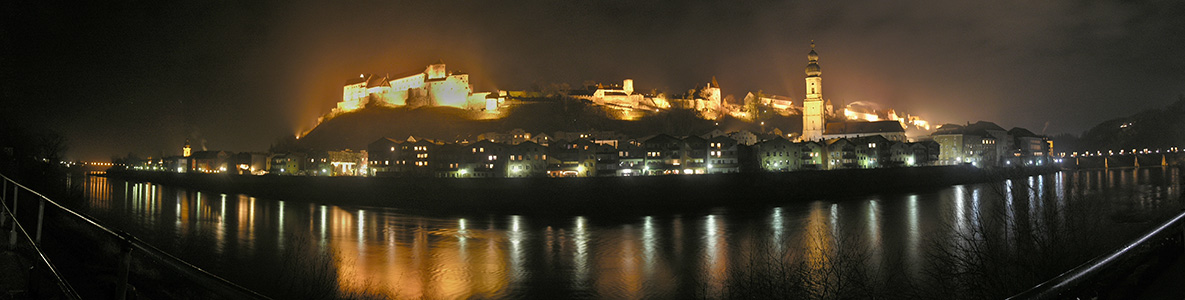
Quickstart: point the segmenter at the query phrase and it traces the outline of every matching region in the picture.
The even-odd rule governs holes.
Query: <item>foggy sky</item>
[[[0,116],[26,126],[56,130],[71,140],[71,159],[103,160],[132,151],[143,156],[177,155],[186,137],[215,150],[262,151],[275,139],[307,127],[340,100],[342,82],[361,73],[398,74],[419,71],[436,60],[444,60],[450,69],[468,72],[477,91],[522,90],[538,83],[616,82],[632,77],[637,89],[681,92],[717,78],[725,94],[740,97],[757,90],[801,100],[806,54],[812,39],[818,44],[825,96],[837,104],[866,100],[945,124],[991,120],[1007,128],[1017,126],[1048,134],[1079,133],[1104,120],[1167,105],[1185,90],[1185,4],[1179,1],[995,1],[960,3],[956,1],[828,1],[805,3],[778,1],[430,1],[426,3],[398,1],[349,2],[323,1],[224,1],[169,3],[147,1],[72,5],[61,3],[9,3],[0,13],[2,52],[0,59]]]

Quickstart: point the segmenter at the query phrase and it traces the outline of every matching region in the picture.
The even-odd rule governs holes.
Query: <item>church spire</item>
[[[818,64],[819,57],[817,52],[815,50],[815,45],[812,39],[811,46],[811,50],[808,54],[808,64],[806,68],[805,72],[808,77],[817,77],[821,75],[821,69]]]
[[[818,59],[818,54],[814,49],[815,45],[812,39],[811,50],[808,54],[808,64],[805,69],[806,96],[803,102],[803,130],[799,140],[808,141],[813,141],[822,140],[825,129],[825,102],[822,94],[821,69],[817,63]]]

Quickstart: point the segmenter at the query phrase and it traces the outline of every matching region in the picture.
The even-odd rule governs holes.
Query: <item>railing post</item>
[[[7,190],[7,179],[5,179],[3,183],[3,187],[0,191],[0,206],[7,208],[6,198]],[[1,227],[7,224],[8,217],[9,216],[5,213],[0,212],[0,227]]]
[[[37,226],[35,240],[36,244],[40,245],[40,241],[42,233],[43,221],[43,217],[44,213],[45,203],[48,199],[42,197],[42,199],[39,203],[38,213]]]
[[[122,233],[120,237],[122,242],[121,255],[118,268],[116,294],[117,292],[115,299],[120,300],[125,300],[126,298],[131,257],[131,252],[132,250],[131,241],[126,238]]]
[[[17,217],[18,197],[20,187],[14,185],[13,200],[13,206],[11,212],[14,221],[18,221]]]
[[[13,224],[10,230],[9,237],[9,248],[11,249],[15,248],[16,242],[16,232],[17,224],[19,221],[16,217],[16,212],[18,201],[17,195],[19,194],[19,186],[14,185],[13,202],[13,208],[11,211],[13,219]]]

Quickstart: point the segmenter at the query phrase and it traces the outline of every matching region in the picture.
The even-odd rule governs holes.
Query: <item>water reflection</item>
[[[820,271],[833,267],[842,251],[867,251],[870,268],[875,276],[917,278],[926,262],[926,250],[934,240],[948,244],[966,242],[959,238],[984,233],[981,229],[996,226],[992,236],[1001,235],[1011,248],[1022,229],[1066,227],[1072,210],[1084,195],[1137,193],[1138,199],[1109,198],[1101,203],[1129,204],[1142,210],[1179,206],[1180,177],[1175,169],[1148,168],[1137,170],[1088,171],[1018,178],[994,184],[960,185],[934,191],[892,195],[878,195],[855,199],[790,202],[777,207],[724,210],[685,215],[651,215],[620,219],[580,216],[552,218],[488,215],[456,217],[421,216],[383,208],[353,208],[193,191],[148,183],[133,183],[93,176],[85,181],[88,209],[109,220],[123,220],[133,233],[164,248],[195,247],[182,253],[214,253],[215,259],[189,258],[214,261],[202,266],[255,289],[277,290],[281,284],[267,278],[283,269],[283,255],[315,255],[331,265],[336,284],[349,290],[378,292],[393,298],[683,298],[693,295],[717,295],[726,291],[735,274],[743,274],[750,261],[769,266],[800,264],[811,270]],[[812,282],[824,281],[826,272],[810,272]],[[1002,222],[983,222],[989,214],[1000,213]]]
[[[701,267],[703,268],[701,278],[706,281],[702,283],[706,291],[710,294],[719,293],[723,287],[723,284],[727,274],[727,262],[725,256],[727,255],[726,226],[716,215],[708,215],[703,218],[703,230],[701,234],[703,244],[703,251]]]
[[[574,237],[573,241],[575,245],[575,250],[573,255],[574,267],[574,287],[581,290],[588,289],[589,271],[588,255],[589,249],[589,236],[586,219],[582,216],[575,217],[574,233]]]
[[[920,273],[921,255],[921,244],[920,219],[918,204],[918,195],[914,194],[909,194],[906,200],[907,212],[907,235],[905,245],[906,261],[910,275],[915,275]]]

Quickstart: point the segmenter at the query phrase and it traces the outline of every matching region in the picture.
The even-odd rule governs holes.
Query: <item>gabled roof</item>
[[[949,124],[943,124],[938,127],[935,132],[930,135],[952,134],[962,133],[964,129],[964,125],[953,124],[947,123]]]
[[[707,139],[695,135],[691,135],[686,137],[682,140],[685,142],[692,143],[706,143]]]
[[[935,132],[931,135],[967,134],[982,136],[986,136],[990,135],[989,131],[1005,131],[1003,128],[994,123],[985,121],[978,121],[978,122],[964,126],[955,124],[944,124]]]
[[[969,125],[965,128],[970,132],[989,131],[989,130],[994,131],[1006,131],[1002,127],[992,122],[983,121],[979,121]]]
[[[513,148],[521,148],[519,149],[528,148],[545,148],[545,147],[534,142],[530,141],[525,141],[516,145],[510,146]]]
[[[792,142],[780,136],[773,136],[775,137],[758,142],[757,145],[772,144],[793,144]]]
[[[505,144],[497,143],[487,140],[481,140],[476,142],[466,145],[466,148],[479,147],[502,147],[506,146]]]
[[[362,74],[360,77],[350,78],[345,81],[345,85],[352,85],[367,82],[368,79],[366,74]]]
[[[346,80],[345,85],[352,85],[361,83],[365,83],[367,87],[384,86],[389,86],[389,81],[386,76],[377,75],[371,74],[363,74],[359,77]]]
[[[372,146],[382,144],[400,144],[403,142],[402,141],[395,139],[386,137],[382,137],[371,143],[367,146]]]
[[[389,80],[384,76],[371,75],[367,80],[367,86],[369,87],[384,86],[390,86]]]
[[[425,143],[436,144],[436,141],[426,138],[422,137],[408,136],[408,137],[405,141],[405,142],[410,143]]]
[[[643,141],[644,144],[657,143],[662,143],[677,142],[682,141],[675,137],[665,134],[658,134],[654,136]]]
[[[871,135],[869,136],[865,136],[854,138],[852,138],[852,142],[863,143],[889,142],[888,139],[880,135]]]
[[[904,133],[905,130],[898,121],[889,120],[887,121],[865,122],[840,122],[828,123],[824,134],[848,134],[871,133],[888,133],[899,132]]]
[[[729,142],[736,143],[737,141],[727,135],[718,135],[707,140],[710,142]]]
[[[852,141],[846,138],[834,138],[836,139],[831,139],[823,141],[827,146],[833,145],[838,143],[842,144],[846,143],[847,144],[853,144]]]
[[[1018,127],[1016,127],[1008,131],[1009,134],[1016,138],[1029,137],[1039,137],[1038,135],[1026,129]]]

